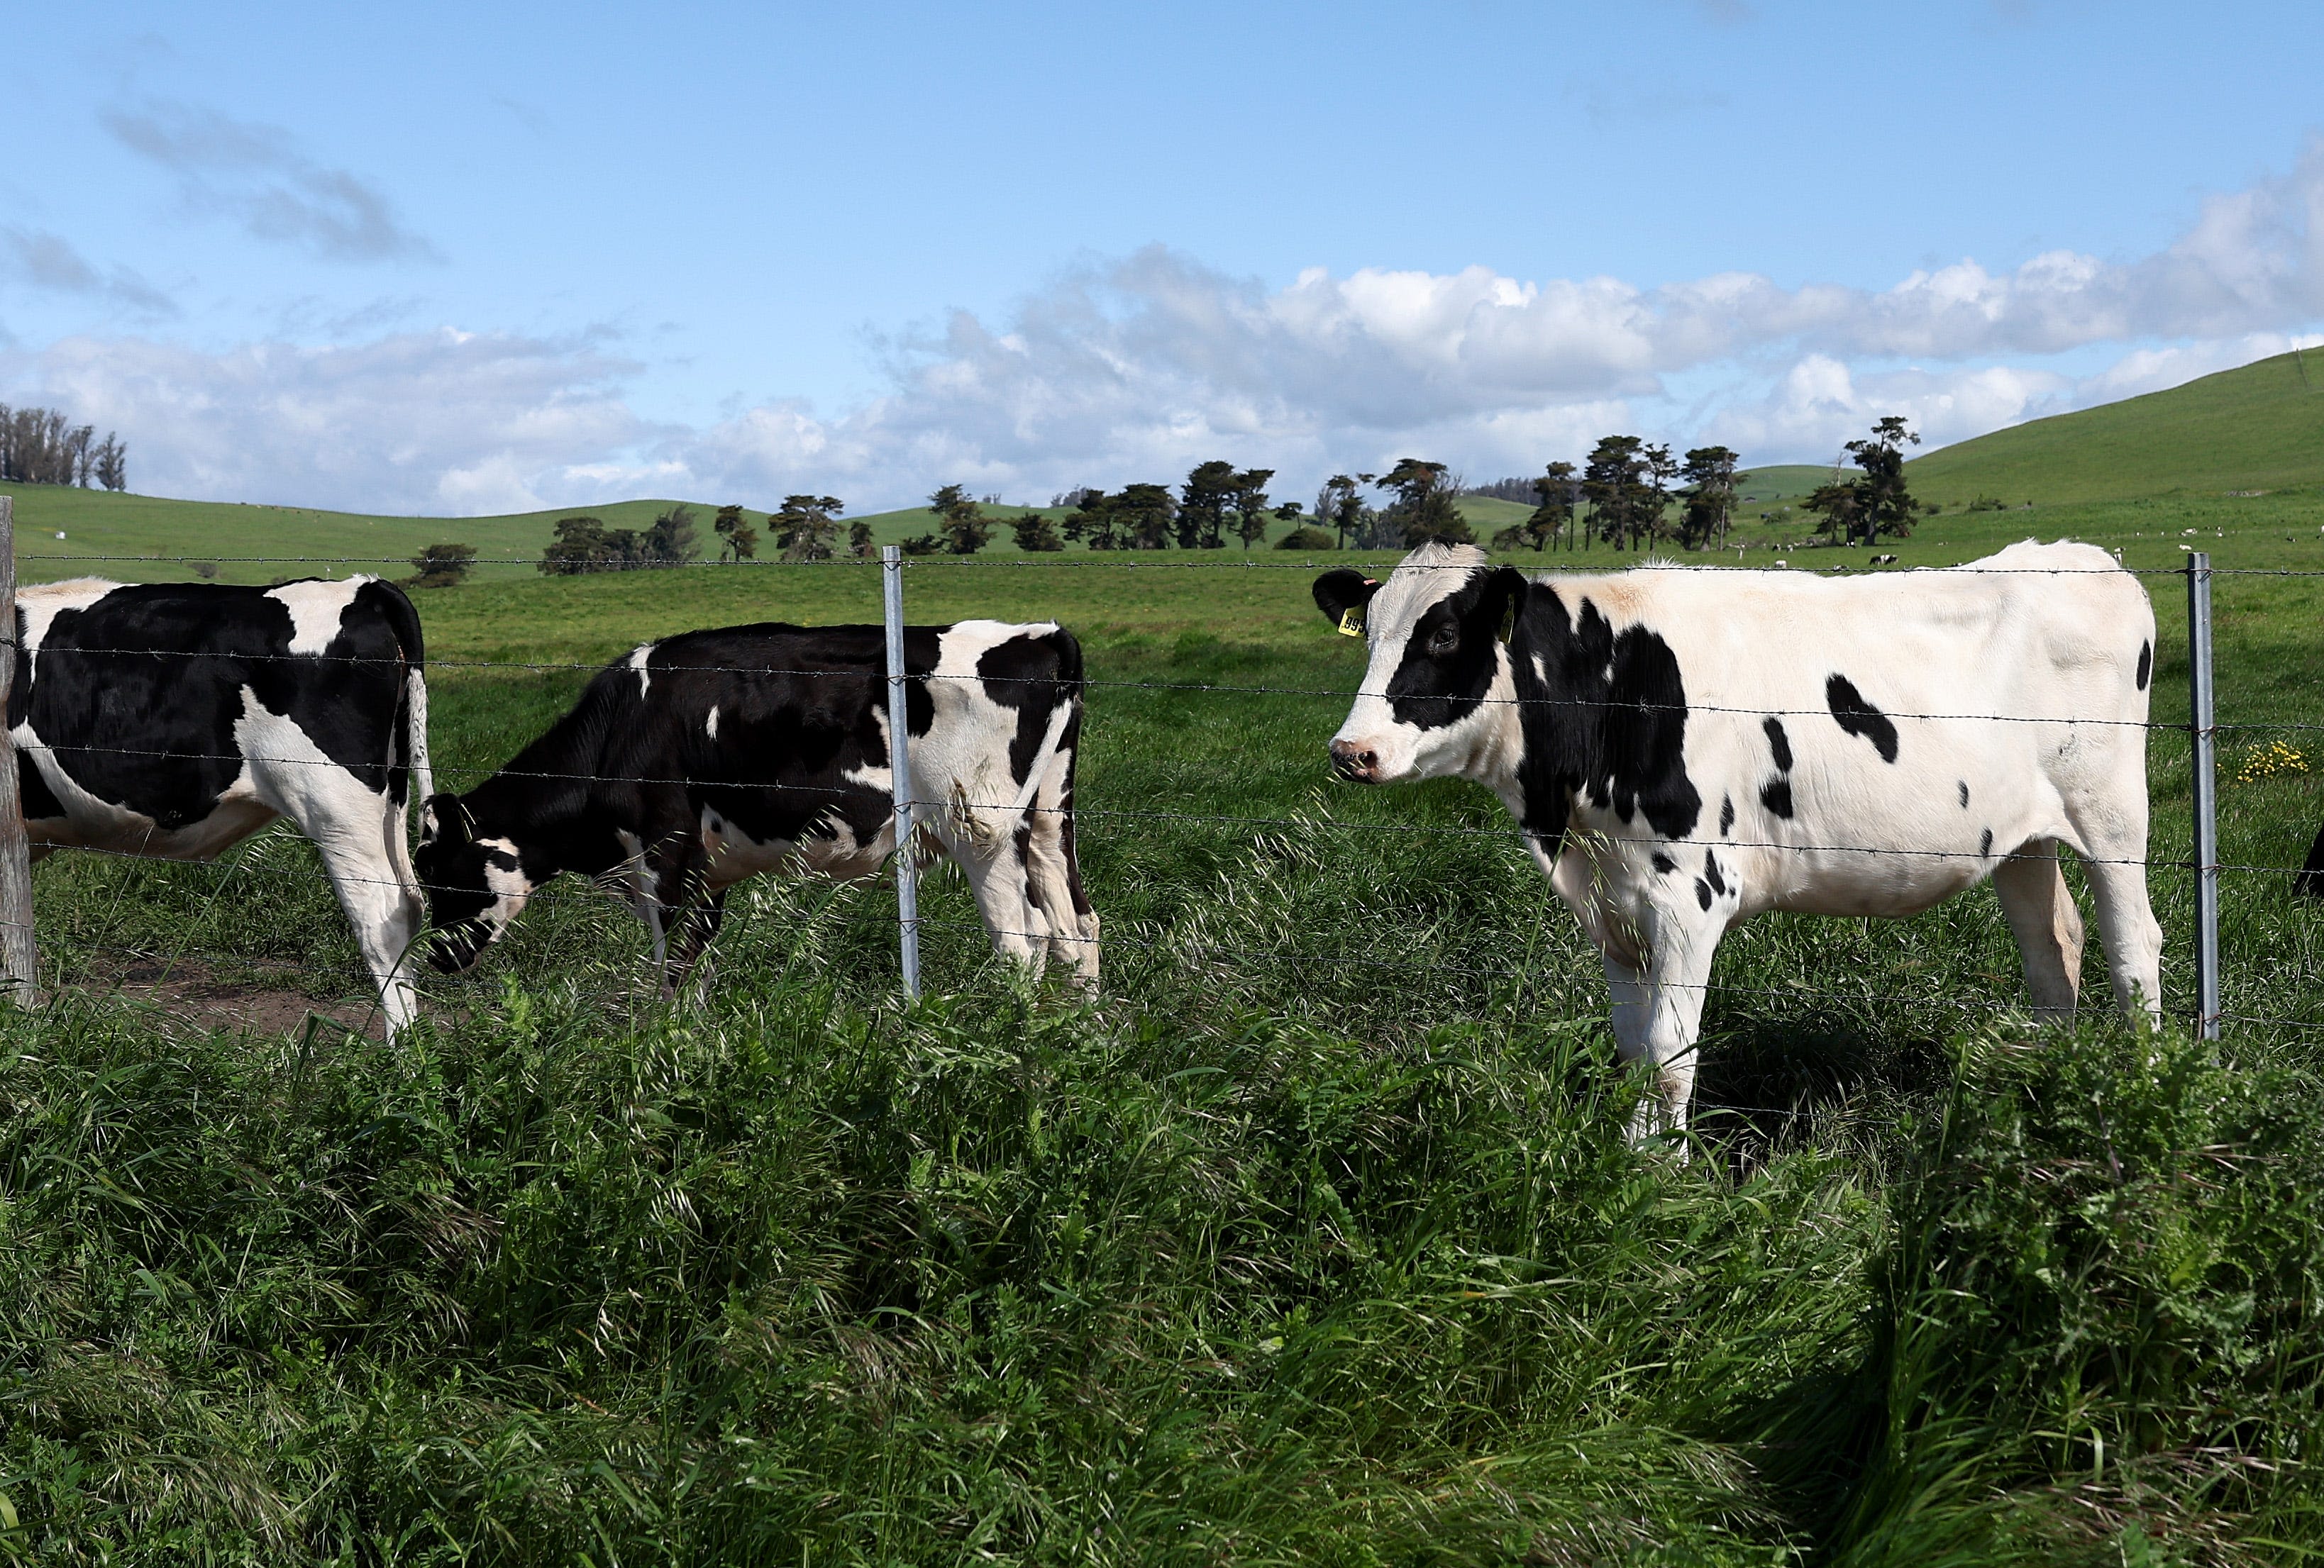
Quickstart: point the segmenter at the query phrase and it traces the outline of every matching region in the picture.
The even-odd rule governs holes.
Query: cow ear
[[[456,794],[439,793],[428,797],[423,804],[421,820],[423,835],[440,838],[452,833],[466,838],[470,825],[466,810]]]
[[[1530,586],[1528,579],[1515,568],[1505,566],[1495,569],[1486,585],[1485,604],[1490,612],[1498,640],[1506,646],[1512,641],[1516,628],[1523,614]]]
[[[1366,609],[1380,583],[1352,569],[1342,568],[1325,573],[1314,582],[1312,593],[1320,610],[1343,635],[1362,636]]]

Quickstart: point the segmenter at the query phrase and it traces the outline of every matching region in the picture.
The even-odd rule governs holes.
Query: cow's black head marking
[[[473,966],[485,947],[499,937],[524,903],[533,886],[512,842],[503,838],[478,839],[475,821],[465,802],[457,796],[438,793],[425,804],[421,841],[414,858],[415,870],[429,901],[430,922],[436,929],[429,950],[429,963],[444,973],[458,973]]]

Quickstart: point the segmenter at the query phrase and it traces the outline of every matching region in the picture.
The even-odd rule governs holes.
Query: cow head
[[[1339,777],[1363,784],[1455,775],[1468,772],[1508,710],[1486,699],[1512,696],[1503,650],[1524,608],[1527,580],[1512,568],[1489,569],[1480,550],[1429,544],[1412,552],[1385,582],[1375,582],[1349,569],[1335,570],[1317,580],[1312,591],[1319,608],[1341,630],[1361,630],[1370,648],[1367,670],[1351,711],[1329,747],[1333,767]]]
[[[450,974],[466,970],[521,911],[537,884],[526,874],[518,847],[508,837],[481,836],[470,810],[459,796],[437,793],[425,802],[415,868],[429,902],[430,923],[436,928],[429,958],[438,970]]]

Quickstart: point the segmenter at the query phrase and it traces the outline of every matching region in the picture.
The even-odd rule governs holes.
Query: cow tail
[[[434,792],[429,738],[428,690],[422,668],[416,662],[407,671],[407,747],[418,802],[424,806]]]

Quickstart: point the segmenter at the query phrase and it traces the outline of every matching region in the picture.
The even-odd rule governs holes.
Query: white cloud
[[[352,171],[320,165],[300,151],[289,133],[278,128],[235,120],[208,108],[157,101],[138,111],[109,109],[99,119],[121,144],[177,176],[182,203],[192,212],[228,215],[255,237],[295,246],[327,261],[440,260],[432,243],[401,223],[385,194]]]
[[[1821,283],[1787,289],[1761,275],[1733,271],[1649,289],[1612,278],[1519,280],[1478,265],[1446,274],[1367,268],[1342,277],[1316,268],[1272,290],[1159,246],[1061,275],[997,321],[963,313],[885,344],[889,390],[835,416],[794,399],[757,406],[705,430],[650,425],[622,397],[632,367],[583,341],[410,332],[327,350],[263,344],[212,355],[139,339],[73,339],[29,360],[0,358],[0,382],[57,388],[56,400],[131,437],[140,481],[184,493],[477,511],[649,492],[769,503],[795,490],[840,494],[860,509],[905,503],[947,481],[1027,498],[1079,484],[1174,477],[1211,456],[1277,469],[1279,492],[1298,495],[1332,470],[1376,471],[1409,454],[1443,460],[1478,479],[1529,471],[1617,428],[1683,443],[1720,439],[1756,462],[1826,458],[1879,414],[1904,413],[1933,446],[2040,415],[2172,383],[2305,341],[2324,316],[2324,143],[2314,144],[2285,177],[2207,201],[2177,241],[2152,256],[2119,261],[2060,250],[1998,272],[1968,259],[1875,290]],[[2053,362],[2070,351],[2083,366],[2113,346],[2118,357],[2097,373],[2070,374]]]
[[[577,466],[657,435],[621,400],[617,381],[635,369],[587,344],[445,331],[394,335],[358,346],[311,348],[274,342],[213,353],[140,338],[69,338],[35,355],[0,355],[0,382],[18,401],[46,402],[125,437],[134,488],[186,497],[335,506],[364,511],[492,513],[604,498]]]

